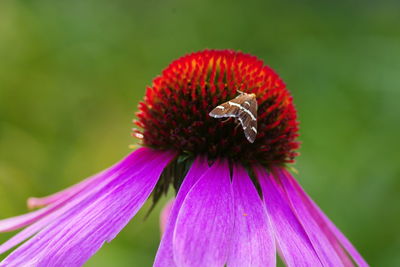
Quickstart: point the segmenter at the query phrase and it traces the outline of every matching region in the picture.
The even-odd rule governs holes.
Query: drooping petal
[[[1,220],[0,221],[0,232],[6,232],[15,230],[21,228],[34,222],[45,216],[50,213],[59,206],[57,205],[52,206],[54,207],[48,207],[32,212],[14,217],[9,218]]]
[[[233,186],[235,210],[235,219],[232,246],[227,266],[232,267],[254,267],[275,266],[276,262],[276,254],[274,234],[264,205],[256,189],[244,168],[240,166],[235,166],[233,173]]]
[[[323,265],[324,266],[352,266],[352,264],[348,257],[340,247],[336,249],[341,249],[336,252],[335,248],[319,225],[317,223],[309,212],[306,206],[301,197],[295,189],[288,179],[289,173],[283,169],[277,168],[274,171],[279,178],[286,193],[293,210],[295,213],[299,221],[300,221]],[[338,256],[341,255],[342,257]]]
[[[172,267],[176,266],[173,256],[173,235],[175,227],[178,214],[183,202],[185,199],[187,194],[192,187],[209,168],[206,159],[200,157],[196,158],[184,180],[179,190],[170,214],[164,235],[163,236],[158,249],[153,267]]]
[[[49,205],[57,202],[58,203],[64,200],[68,200],[69,199],[83,190],[92,188],[97,186],[97,181],[106,177],[110,176],[110,174],[114,173],[120,168],[124,168],[126,163],[131,161],[134,157],[135,162],[139,165],[143,165],[145,158],[144,154],[147,150],[141,148],[135,151],[135,152],[130,154],[125,158],[107,169],[100,172],[99,173],[87,178],[80,182],[61,191],[45,197],[30,197],[27,201],[27,205],[30,209]]]
[[[40,214],[33,220],[32,216],[28,212],[27,217],[31,216],[31,221],[35,221],[35,223],[29,226],[11,238],[0,246],[0,254],[8,250],[22,242],[35,234],[48,225],[52,222],[57,220],[61,216],[67,212],[72,209],[76,209],[84,205],[84,200],[97,193],[105,187],[114,177],[111,173],[109,176],[105,176],[98,182],[97,186],[89,189],[81,191],[70,199],[65,199],[66,203],[65,204],[63,199],[59,201],[66,205],[60,205],[59,209],[54,209],[57,205],[53,204],[48,207],[40,209],[36,212],[48,211],[51,207],[53,212],[49,212],[43,216],[38,216],[42,214]],[[28,224],[28,221],[22,221],[24,215],[21,216],[21,223]],[[15,223],[19,221],[16,219]],[[117,172],[117,169],[114,170]]]
[[[299,194],[301,195],[302,199],[308,210],[320,227],[325,233],[333,244],[336,244],[335,247],[340,246],[344,247],[357,265],[361,267],[369,266],[365,260],[351,243],[337,227],[330,220],[323,212],[318,206],[308,195],[302,188],[298,182],[292,177],[288,175],[288,178]]]
[[[111,167],[67,189],[44,198],[36,198],[42,204],[38,205],[31,203],[31,207],[40,206],[50,204],[50,205],[41,209],[25,214],[1,220],[0,221],[0,232],[5,232],[15,230],[26,226],[52,213],[83,192],[86,194],[92,189],[100,188],[99,183],[104,183],[111,179],[113,174],[126,167],[126,163],[134,161],[138,168],[141,168],[146,158],[144,149],[139,149],[132,153],[122,160]],[[3,252],[0,246],[0,254]]]
[[[101,179],[103,179],[108,176],[103,172],[97,175],[90,178],[90,180],[86,180],[66,190],[69,192],[64,193],[64,191],[57,193],[53,195],[49,199],[45,198],[28,198],[28,204],[29,208],[48,205],[48,206],[32,212],[17,216],[1,220],[0,221],[0,232],[4,232],[11,231],[24,227],[35,222],[51,213],[60,208],[80,193],[89,187],[90,184]],[[41,200],[34,204],[29,202],[33,199]],[[44,200],[48,203],[45,204],[43,200]],[[40,206],[38,203],[40,202]]]
[[[189,266],[194,267],[198,266],[217,267],[223,266],[227,261],[231,245],[234,220],[233,200],[232,196],[233,194],[230,180],[229,167],[227,162],[216,161],[192,188],[187,195],[179,212],[175,228],[173,240],[173,247],[174,259],[177,266]]]
[[[54,219],[36,235],[8,256],[0,265],[1,266],[80,266],[103,245],[105,241],[111,241],[136,213],[148,197],[155,185],[162,171],[174,155],[168,152],[158,152],[147,148],[141,150],[139,162],[146,161],[150,163],[139,166],[133,161],[125,161],[115,173],[109,173],[111,179],[105,184],[101,184],[100,189],[94,193],[88,195],[78,203],[69,203],[63,207],[66,211]],[[134,159],[134,157],[127,158]]]
[[[83,201],[89,197],[97,193],[107,185],[113,178],[112,174],[111,176],[106,176],[101,179],[97,185],[97,186],[89,190],[85,190],[76,195],[63,206],[49,213],[44,216],[37,216],[35,219],[36,222],[23,230],[1,245],[0,246],[0,254],[8,250],[22,242],[41,230],[52,222],[57,220],[63,214],[72,209],[76,209],[82,205]],[[46,211],[56,205],[52,204],[51,206],[38,210],[38,212]],[[29,222],[27,221],[21,223],[27,224]]]
[[[274,179],[273,175],[269,173],[261,166],[257,166],[255,169],[259,182],[261,186],[266,206],[275,233],[276,239],[281,255],[287,266],[322,266],[320,261],[307,235],[298,219],[291,209],[284,193],[279,187]]]
[[[91,184],[96,180],[100,178],[102,173],[99,173],[84,180],[79,183],[68,188],[64,190],[45,197],[37,198],[39,197],[32,197],[28,198],[27,203],[28,208],[31,209],[46,206],[60,201],[66,199],[80,191],[84,189]]]

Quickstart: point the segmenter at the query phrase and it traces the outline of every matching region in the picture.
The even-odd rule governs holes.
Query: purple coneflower
[[[256,57],[238,52],[206,50],[182,57],[169,65],[147,90],[144,101],[140,103],[137,124],[142,129],[134,131],[134,135],[141,139],[142,146],[113,166],[63,191],[47,197],[28,199],[29,208],[43,207],[30,213],[0,221],[0,232],[26,228],[0,246],[0,254],[26,241],[1,262],[0,266],[82,266],[106,241],[110,242],[138,211],[152,193],[155,203],[172,185],[178,193],[169,212],[164,217],[164,232],[153,266],[169,267],[180,266],[234,267],[253,266],[275,266],[277,251],[287,266],[368,266],[365,261],[351,244],[303,190],[286,168],[288,163],[293,162],[298,146],[298,125],[292,99],[283,82],[276,73]],[[210,117],[209,112],[224,102],[234,99],[240,93],[255,97],[259,108],[256,117],[257,134],[253,143],[249,142],[244,133],[246,125],[240,126],[244,119],[238,115],[224,120]],[[237,111],[249,112],[244,104]]]

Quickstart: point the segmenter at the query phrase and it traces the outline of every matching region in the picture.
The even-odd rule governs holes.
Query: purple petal
[[[260,166],[255,168],[256,173],[261,186],[269,217],[273,226],[278,246],[283,259],[288,266],[321,266],[321,263],[307,235],[302,226],[288,204],[286,197],[275,181],[273,175],[269,174],[263,167]]]
[[[30,197],[27,201],[28,208],[34,208],[39,207],[46,206],[53,203],[58,202],[69,199],[83,190],[92,188],[97,186],[97,181],[110,174],[116,172],[118,169],[126,167],[126,163],[135,160],[137,164],[143,164],[146,157],[145,158],[146,148],[140,148],[135,151],[122,160],[107,169],[100,172],[99,173],[87,178],[80,182],[68,188],[61,191],[48,196],[39,198],[35,197]]]
[[[291,175],[285,170],[276,168],[275,170],[287,194],[289,200],[294,211],[306,232],[321,261],[324,266],[352,266],[351,262],[347,256],[343,253],[343,249],[340,249],[342,253],[339,255],[346,256],[343,260],[340,258],[337,252],[328,238],[321,228],[314,219],[309,212],[306,206],[301,197],[296,190],[292,185],[288,179]]]
[[[50,207],[45,208],[37,212],[38,217],[34,218],[29,215],[25,218],[21,218],[13,221],[14,224],[20,223],[21,225],[30,223],[30,221],[38,221],[11,238],[0,246],[0,254],[1,254],[19,244],[33,235],[55,220],[70,209],[75,209],[82,205],[82,201],[91,196],[97,193],[112,180],[114,179],[115,174],[125,169],[130,166],[134,169],[136,165],[137,170],[139,170],[145,166],[146,159],[148,159],[148,149],[140,148],[132,153],[122,160],[107,170],[103,171],[95,186],[89,186],[81,192],[78,192],[73,196],[65,200],[65,205],[58,209],[50,213],[45,216],[41,216],[40,211],[44,210],[47,211]],[[23,219],[27,219],[27,221],[23,221]],[[151,162],[149,159],[147,163]],[[60,199],[60,202],[64,201]]]
[[[320,227],[334,244],[338,244],[334,247],[343,246],[347,251],[353,259],[357,265],[362,267],[369,266],[367,262],[363,258],[351,243],[343,234],[329,219],[322,211],[317,205],[305,192],[297,181],[293,177],[288,176],[288,178],[291,182],[297,191],[301,196],[304,203],[308,209],[309,213],[313,216],[314,220],[320,225]]]
[[[276,262],[276,252],[274,236],[264,205],[258,193],[244,168],[240,166],[235,166],[233,173],[233,186],[235,209],[235,219],[232,246],[227,265],[230,267],[240,267],[275,266]]]
[[[59,206],[57,205],[53,205],[55,206],[48,207],[32,212],[22,215],[5,219],[1,220],[0,221],[0,232],[5,232],[15,230],[21,228],[34,222],[50,213]]]
[[[176,266],[173,256],[173,235],[178,214],[184,200],[187,194],[192,187],[209,168],[206,159],[199,157],[194,161],[179,190],[175,201],[169,217],[165,232],[160,243],[153,267],[172,267]]]
[[[217,161],[200,179],[192,188],[187,195],[179,212],[174,233],[173,242],[174,259],[177,266],[192,266],[190,267],[203,266],[212,267],[216,266],[221,267],[227,262],[231,244],[234,219],[233,201],[228,162],[223,162]]]
[[[174,156],[171,152],[157,152],[146,148],[131,154],[131,156],[124,159],[114,173],[109,173],[109,180],[106,184],[102,183],[97,188],[101,188],[72,206],[68,203],[65,207],[65,212],[56,218],[40,232],[7,257],[2,263],[6,266],[32,265],[37,266],[80,266],[102,246],[105,241],[111,241],[136,213],[146,200],[153,189],[163,169]],[[141,166],[136,163],[141,163],[148,162]]]
[[[64,190],[48,196],[46,197],[36,198],[38,197],[32,197],[28,198],[27,203],[28,208],[32,209],[35,208],[45,206],[67,199],[72,196],[76,194],[82,190],[86,188],[96,180],[100,178],[103,173],[99,173],[84,180],[79,183],[68,188]]]
[[[64,191],[55,194],[48,198],[47,197],[42,199],[36,198],[30,198],[28,201],[28,205],[30,208],[34,207],[43,206],[50,204],[50,205],[41,209],[25,214],[1,220],[0,221],[0,232],[5,232],[15,230],[23,227],[35,222],[53,212],[61,207],[91,185],[94,182],[104,178],[106,175],[104,171],[102,173],[87,179],[80,183]],[[32,199],[40,200],[40,201],[32,203]]]
[[[23,227],[35,222],[53,212],[61,207],[71,200],[83,191],[88,191],[94,188],[99,188],[98,184],[101,179],[103,181],[112,174],[125,167],[126,162],[134,160],[136,164],[143,163],[142,155],[145,151],[143,149],[139,149],[127,157],[108,169],[83,181],[67,189],[42,199],[36,198],[37,202],[27,204],[31,207],[33,207],[51,204],[51,205],[42,209],[18,216],[1,220],[0,221],[0,232],[5,232],[15,230]],[[3,252],[0,247],[0,254]]]
[[[35,220],[36,222],[25,229],[16,235],[0,246],[0,254],[4,252],[17,245],[28,238],[35,234],[65,213],[70,210],[76,208],[87,198],[100,191],[104,186],[108,184],[113,177],[112,176],[108,177],[105,176],[98,184],[95,188],[88,190],[83,191],[76,195],[62,207],[51,212],[45,216],[38,216]],[[49,210],[50,206],[40,210],[38,211]],[[26,224],[29,222],[28,221],[22,222]]]

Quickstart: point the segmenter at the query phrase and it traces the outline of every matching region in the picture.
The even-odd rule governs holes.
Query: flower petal
[[[231,243],[234,219],[232,188],[230,178],[228,162],[224,161],[217,161],[200,179],[192,188],[187,195],[179,212],[174,233],[173,242],[173,246],[174,258],[177,266],[186,266],[197,267],[195,266],[219,267],[223,266],[227,261]]]
[[[4,232],[11,231],[24,227],[35,222],[51,213],[60,208],[70,201],[80,193],[86,189],[86,192],[90,183],[106,178],[107,176],[104,171],[102,173],[88,179],[91,180],[86,180],[74,186],[74,190],[72,190],[67,193],[60,192],[59,197],[50,198],[53,199],[45,204],[40,200],[41,205],[32,204],[28,204],[29,208],[43,206],[50,204],[49,206],[42,208],[38,210],[21,215],[1,220],[0,221],[0,232]],[[28,202],[33,199],[39,199],[37,198],[29,198]],[[98,187],[99,182],[97,182],[96,187]],[[51,196],[55,196],[59,193],[57,193]]]
[[[276,266],[276,252],[274,236],[265,208],[260,196],[257,191],[244,168],[240,166],[235,166],[233,173],[233,186],[235,209],[235,219],[232,246],[227,266],[232,267],[241,267]]]
[[[310,213],[316,221],[324,231],[331,241],[339,245],[344,247],[353,259],[358,266],[362,267],[369,266],[365,260],[351,243],[337,227],[330,220],[323,212],[318,206],[305,192],[297,181],[293,177],[288,177],[293,185],[297,191],[301,196]]]
[[[31,204],[32,207],[41,206],[45,204],[51,204],[44,208],[25,214],[1,220],[0,221],[0,232],[5,232],[15,230],[31,224],[60,208],[75,197],[81,193],[89,191],[94,188],[99,188],[99,182],[105,183],[105,179],[110,179],[114,173],[126,167],[126,162],[136,161],[134,163],[141,167],[143,165],[145,157],[145,149],[138,149],[113,166],[103,171],[98,174],[86,179],[83,181],[67,189],[42,199],[36,198],[34,199],[40,200],[41,205]],[[0,248],[0,254],[3,252]]]
[[[14,220],[14,224],[22,224],[26,225],[31,223],[23,219],[30,219],[33,223],[33,220],[37,222],[28,227],[11,238],[0,246],[0,254],[1,254],[19,244],[33,235],[55,220],[70,209],[77,209],[81,205],[83,200],[94,194],[99,192],[103,188],[112,180],[114,179],[114,174],[132,165],[132,169],[136,166],[138,172],[147,165],[143,163],[147,160],[147,164],[151,164],[152,157],[145,156],[149,153],[146,148],[140,148],[129,155],[124,159],[117,163],[106,171],[104,171],[101,179],[99,179],[95,187],[88,187],[80,192],[71,197],[71,200],[65,198],[66,204],[60,208],[56,209],[45,216],[38,215],[35,219],[31,214],[24,218],[22,216],[18,219]],[[37,211],[37,212],[48,209],[50,208],[50,206]],[[61,203],[63,200],[59,199]],[[7,224],[11,226],[11,223]]]
[[[68,211],[72,209],[76,209],[82,205],[83,201],[89,197],[97,193],[105,187],[113,178],[113,176],[105,177],[101,180],[99,180],[98,186],[89,190],[85,190],[76,195],[69,201],[59,208],[53,210],[44,216],[39,216],[42,214],[37,214],[38,216],[34,220],[31,216],[31,221],[35,221],[35,223],[31,225],[1,245],[0,246],[0,254],[6,251],[22,242],[41,230],[55,220]],[[36,212],[48,211],[51,207],[57,205],[52,205],[42,209]],[[31,223],[28,221],[22,221],[24,215],[20,216],[21,224],[26,224]],[[28,219],[31,213],[29,213],[25,219]],[[18,219],[14,221],[17,223]]]
[[[341,251],[341,255],[346,257],[341,259],[324,232],[311,215],[301,197],[292,185],[288,179],[291,175],[285,170],[276,168],[274,171],[278,175],[283,187],[287,194],[287,196],[296,215],[298,219],[301,223],[315,249],[315,250],[324,266],[344,266],[344,264],[347,266],[352,266],[351,262],[347,256],[343,253],[343,249],[339,248]]]
[[[0,232],[6,232],[15,230],[21,228],[34,222],[45,216],[50,213],[59,206],[57,205],[52,206],[54,207],[47,207],[36,211],[21,215],[1,220],[0,221]]]
[[[175,201],[174,202],[169,218],[167,223],[165,232],[160,243],[153,267],[172,267],[176,266],[173,256],[173,235],[175,227],[178,214],[184,200],[187,194],[192,187],[209,168],[206,159],[200,157],[196,158],[184,180],[179,190]]]
[[[88,196],[72,207],[67,210],[48,225],[39,233],[7,257],[1,264],[7,266],[31,266],[80,266],[103,245],[104,241],[111,241],[136,213],[151,193],[162,171],[174,155],[168,152],[158,152],[147,148],[142,150],[141,157],[149,163],[139,167],[134,161],[123,161],[121,167],[114,173],[109,173],[111,180],[94,194]],[[129,157],[126,159],[133,159],[136,157]]]
[[[321,263],[307,235],[302,226],[288,204],[286,197],[275,181],[273,175],[268,173],[263,167],[259,166],[255,168],[257,176],[261,186],[266,205],[267,210],[273,226],[280,252],[287,266],[321,266]]]
[[[48,196],[39,198],[35,197],[30,197],[27,201],[27,205],[29,209],[46,206],[57,202],[61,200],[64,200],[75,194],[88,186],[100,177],[102,173],[99,173],[84,180],[75,185],[72,186],[64,190]]]
[[[87,178],[80,182],[68,188],[61,191],[48,196],[39,198],[35,197],[30,197],[27,201],[27,205],[30,209],[49,205],[53,203],[63,201],[61,200],[66,200],[82,191],[82,190],[91,188],[97,186],[97,181],[105,176],[108,176],[113,173],[117,171],[117,169],[127,167],[123,164],[132,160],[132,157],[134,157],[137,164],[141,163],[142,164],[144,163],[146,150],[145,148],[140,148],[135,151],[122,160],[115,164],[109,168],[100,172],[99,173]]]

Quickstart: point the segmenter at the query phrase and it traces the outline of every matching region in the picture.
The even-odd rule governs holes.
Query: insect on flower
[[[244,131],[246,137],[249,142],[252,143],[255,141],[257,134],[257,102],[255,93],[248,94],[238,90],[240,94],[239,96],[220,105],[213,109],[209,114],[211,117],[218,118],[222,118],[226,117],[231,118],[232,116],[236,120],[240,122]]]
[[[350,242],[336,227],[306,193],[289,171],[299,148],[297,114],[290,94],[281,78],[269,67],[256,57],[231,50],[205,50],[184,56],[174,61],[156,77],[146,91],[144,99],[140,103],[135,124],[139,127],[131,134],[138,139],[141,146],[109,168],[53,195],[28,200],[28,207],[38,209],[19,216],[0,220],[0,233],[25,228],[0,246],[0,254],[20,245],[0,263],[0,267],[42,266],[81,266],[107,242],[111,241],[135,215],[152,194],[154,204],[172,188],[176,194],[175,200],[163,214],[161,222],[163,234],[153,263],[153,267],[275,267],[278,253],[287,266],[369,266]],[[215,118],[233,118],[239,123],[223,123]],[[245,134],[234,129],[241,125]]]

